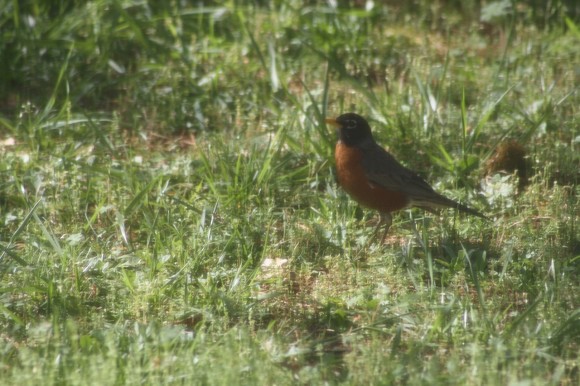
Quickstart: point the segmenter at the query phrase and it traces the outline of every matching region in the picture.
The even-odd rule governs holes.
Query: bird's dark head
[[[354,113],[345,113],[335,119],[329,118],[324,121],[329,124],[336,128],[337,128],[339,139],[349,146],[356,145],[370,138],[372,141],[372,135],[370,127],[367,121],[359,115]]]

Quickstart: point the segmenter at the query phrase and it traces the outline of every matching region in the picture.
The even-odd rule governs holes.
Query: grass
[[[1,29],[0,130],[0,384],[473,384],[579,384],[580,307],[578,303],[580,248],[578,67],[579,11],[574,1],[493,3],[483,5],[417,1],[406,7],[387,2],[375,5],[279,2],[189,4],[181,2],[151,3],[101,0],[88,3],[70,0],[59,4],[37,1],[7,3],[0,14]],[[359,207],[336,186],[332,156],[334,137],[323,124],[324,118],[352,110],[369,118],[376,137],[406,165],[420,172],[437,190],[489,214],[490,221],[459,216],[448,210],[436,216],[416,210],[399,212],[385,245],[371,241],[374,214]],[[528,185],[518,185],[517,173],[492,171],[496,148],[515,140],[527,151]]]

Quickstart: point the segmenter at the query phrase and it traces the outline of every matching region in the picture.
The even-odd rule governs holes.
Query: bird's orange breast
[[[409,204],[409,199],[401,192],[388,190],[371,183],[366,176],[362,161],[362,151],[358,148],[354,146],[347,146],[343,142],[339,141],[336,146],[335,151],[335,157],[338,180],[342,188],[354,199],[362,205],[379,211],[383,213],[388,213],[405,208]]]

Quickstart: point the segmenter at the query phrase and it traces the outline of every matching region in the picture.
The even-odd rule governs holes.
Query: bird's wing
[[[473,209],[445,197],[434,191],[432,187],[422,178],[414,172],[402,165],[389,153],[376,144],[365,148],[363,154],[363,164],[366,175],[370,182],[379,186],[385,189],[402,192],[409,198],[411,206],[421,207],[428,210],[447,207],[455,208],[461,211],[484,218],[485,216]]]
[[[363,153],[363,166],[367,174],[367,178],[373,183],[386,189],[405,193],[412,199],[417,196],[431,196],[437,194],[425,180],[415,173],[402,165],[390,154],[375,144],[375,146],[367,148]]]

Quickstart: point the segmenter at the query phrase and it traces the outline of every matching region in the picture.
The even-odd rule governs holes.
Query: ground
[[[381,2],[196,2],[79,1],[8,3],[0,13],[0,63],[4,72],[0,85],[0,384],[344,384],[571,385],[579,383],[580,294],[580,155],[579,73],[580,11],[574,1],[468,2],[443,1]],[[443,194],[485,213],[490,220],[460,216],[451,209],[434,214],[416,210],[398,212],[384,245],[372,237],[377,214],[360,207],[337,186],[332,157],[336,137],[323,120],[352,110],[368,118],[378,141]]]

